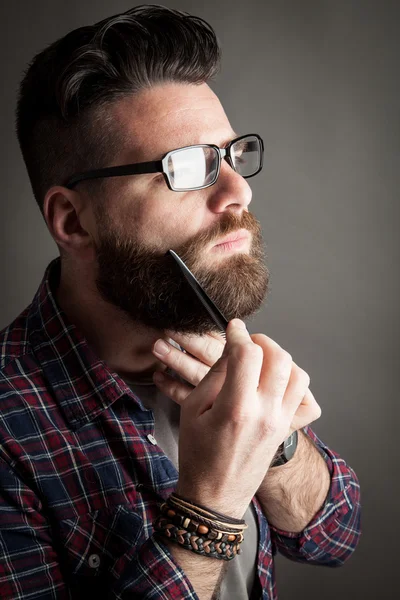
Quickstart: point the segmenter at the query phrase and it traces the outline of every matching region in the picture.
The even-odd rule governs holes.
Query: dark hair
[[[51,186],[64,184],[67,179],[77,172],[105,166],[120,145],[122,133],[117,131],[107,111],[110,103],[161,82],[175,82],[199,84],[209,81],[217,74],[220,64],[220,47],[214,31],[204,20],[179,11],[156,5],[141,5],[92,25],[78,28],[50,45],[34,57],[21,83],[16,114],[17,135],[36,200],[42,212],[44,196]]]

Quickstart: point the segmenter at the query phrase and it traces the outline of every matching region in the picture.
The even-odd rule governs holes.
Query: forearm
[[[200,600],[217,600],[219,596],[219,589],[224,576],[229,565],[227,561],[201,556],[187,549],[180,547],[179,544],[165,540],[165,542],[172,554],[174,558],[190,581],[194,589]]]
[[[313,518],[322,506],[329,491],[331,482],[329,470],[323,458],[313,443],[303,431],[299,430],[298,446],[294,456],[287,464],[269,469],[256,495],[269,522],[278,529],[294,533],[301,532]]]

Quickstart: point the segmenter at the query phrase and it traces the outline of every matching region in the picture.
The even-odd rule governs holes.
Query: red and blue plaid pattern
[[[153,531],[152,526],[160,505],[175,488],[178,476],[176,469],[160,448],[147,438],[155,432],[153,416],[120,378],[96,357],[82,335],[55,303],[54,290],[60,271],[60,259],[54,259],[47,268],[42,282],[31,305],[9,326],[0,333],[0,598],[32,600],[105,598],[112,599],[198,599],[195,591],[163,542]],[[269,526],[257,498],[253,499],[259,526],[258,571],[252,599],[273,600],[277,598],[273,556],[278,551],[294,561],[336,567],[342,565],[355,549],[360,536],[360,507],[359,484],[354,471],[309,428],[304,428],[326,461],[332,477],[330,492],[323,507],[303,532],[292,534]]]

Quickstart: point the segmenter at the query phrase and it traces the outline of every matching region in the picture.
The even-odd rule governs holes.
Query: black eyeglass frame
[[[237,172],[234,166],[231,155],[231,149],[234,144],[243,139],[250,137],[256,137],[260,144],[260,165],[257,171],[250,175],[242,176],[246,179],[257,175],[262,169],[263,165],[264,147],[264,143],[261,137],[257,134],[252,133],[240,136],[231,141],[225,148],[220,148],[213,144],[201,144],[189,146],[172,150],[165,154],[161,160],[108,167],[76,174],[69,179],[64,185],[67,189],[73,189],[79,182],[92,179],[141,174],[155,173],[159,172],[162,173],[169,189],[176,192],[193,191],[206,188],[215,184],[219,177],[222,159],[224,158],[235,172]],[[174,188],[169,177],[168,166],[169,156],[175,152],[195,148],[203,148],[210,147],[217,151],[218,160],[218,164],[215,177],[211,182],[205,185],[193,188]]]

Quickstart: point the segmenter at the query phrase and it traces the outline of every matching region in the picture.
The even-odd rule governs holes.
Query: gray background
[[[237,132],[258,131],[266,141],[265,171],[251,182],[254,193],[251,208],[262,224],[268,251],[272,288],[269,301],[249,327],[251,332],[264,332],[282,345],[311,376],[311,388],[323,411],[313,429],[356,470],[362,486],[363,537],[356,551],[342,569],[331,569],[297,564],[278,556],[277,579],[280,600],[295,598],[314,600],[395,598],[395,535],[399,533],[398,500],[396,496],[399,455],[395,438],[398,417],[399,335],[399,216],[399,41],[397,3],[381,0],[359,2],[346,0],[202,1],[176,0],[163,3],[205,18],[213,25],[224,47],[223,71],[215,87]],[[0,328],[6,325],[31,301],[49,260],[58,254],[36,207],[14,133],[14,110],[17,86],[28,61],[43,47],[74,28],[132,7],[130,1],[28,0],[1,4],[1,69],[3,81],[1,98],[0,303]]]

